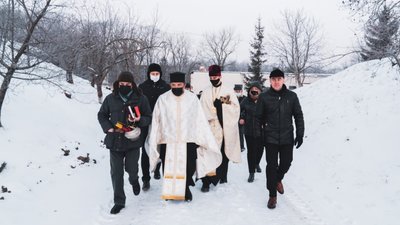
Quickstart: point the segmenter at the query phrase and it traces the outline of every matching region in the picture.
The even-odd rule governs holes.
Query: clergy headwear
[[[173,82],[183,82],[184,84],[185,80],[185,73],[179,72],[173,72],[175,73],[171,73],[170,76],[170,80],[171,84]]]
[[[240,84],[235,84],[234,89],[235,90],[242,90],[242,85]]]
[[[209,76],[221,76],[221,67],[217,65],[211,65],[208,70],[209,70]]]

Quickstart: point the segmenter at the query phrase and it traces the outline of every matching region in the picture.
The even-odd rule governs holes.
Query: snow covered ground
[[[398,137],[400,130],[400,76],[388,61],[383,60],[359,64],[337,74],[297,90],[304,112],[306,124],[306,135],[303,146],[294,152],[294,162],[284,181],[285,195],[279,195],[277,208],[271,211],[266,207],[268,194],[265,188],[265,160],[262,161],[263,173],[257,174],[254,184],[247,183],[246,151],[242,153],[243,164],[229,164],[228,183],[214,187],[206,194],[200,192],[201,182],[196,182],[196,187],[192,188],[193,202],[164,201],[160,199],[161,181],[151,180],[151,190],[134,197],[126,178],[127,205],[118,215],[110,215],[109,211],[112,206],[112,190],[109,172],[109,153],[102,145],[103,134],[97,120],[97,112],[100,106],[97,102],[95,90],[87,82],[75,77],[75,85],[63,84],[73,95],[72,99],[66,98],[60,90],[42,83],[14,83],[3,108],[2,121],[5,128],[0,129],[0,163],[7,162],[7,167],[0,175],[0,185],[6,187],[10,192],[0,193],[4,200],[0,200],[0,224],[36,225],[107,224],[125,225],[140,224],[238,224],[355,225],[398,224],[400,205],[400,157]],[[77,157],[88,154],[91,159],[89,163],[81,164]],[[70,156],[64,156],[61,148],[70,150]]]

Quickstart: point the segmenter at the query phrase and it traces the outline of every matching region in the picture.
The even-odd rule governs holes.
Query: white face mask
[[[154,82],[156,82],[160,79],[160,75],[155,76],[151,75],[150,74],[150,79]]]
[[[241,97],[242,95],[242,93],[239,93],[237,92],[235,93],[237,97]]]

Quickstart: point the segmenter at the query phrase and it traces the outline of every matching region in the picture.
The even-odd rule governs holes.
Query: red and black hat
[[[217,65],[211,65],[208,69],[209,73],[209,76],[221,76],[221,67]]]

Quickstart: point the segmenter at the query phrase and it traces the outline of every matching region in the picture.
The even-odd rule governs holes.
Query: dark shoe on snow
[[[132,186],[133,192],[135,196],[139,195],[140,191],[140,185],[138,181],[137,181],[133,183]]]
[[[227,178],[221,178],[220,180],[220,184],[227,183]]]
[[[268,201],[267,207],[270,209],[272,209],[276,208],[277,201],[277,197],[270,197]]]
[[[254,173],[250,173],[248,178],[248,182],[251,183],[254,181]]]
[[[280,194],[284,194],[284,189],[283,185],[281,181],[280,181],[278,182],[277,183],[277,188],[276,186],[277,192],[279,192]]]
[[[256,171],[257,173],[261,173],[262,171],[261,167],[258,165],[257,164]]]
[[[209,185],[207,185],[203,184],[201,190],[203,193],[209,192]]]
[[[160,171],[155,171],[154,174],[154,179],[159,180],[161,178]]]
[[[142,190],[144,191],[148,191],[150,188],[150,182],[148,181],[143,181],[143,185]]]
[[[188,202],[192,201],[192,194],[189,188],[186,188],[185,199],[186,202]]]
[[[124,205],[116,205],[118,204],[114,205],[110,212],[112,214],[117,214],[121,211],[120,210],[124,208]]]

